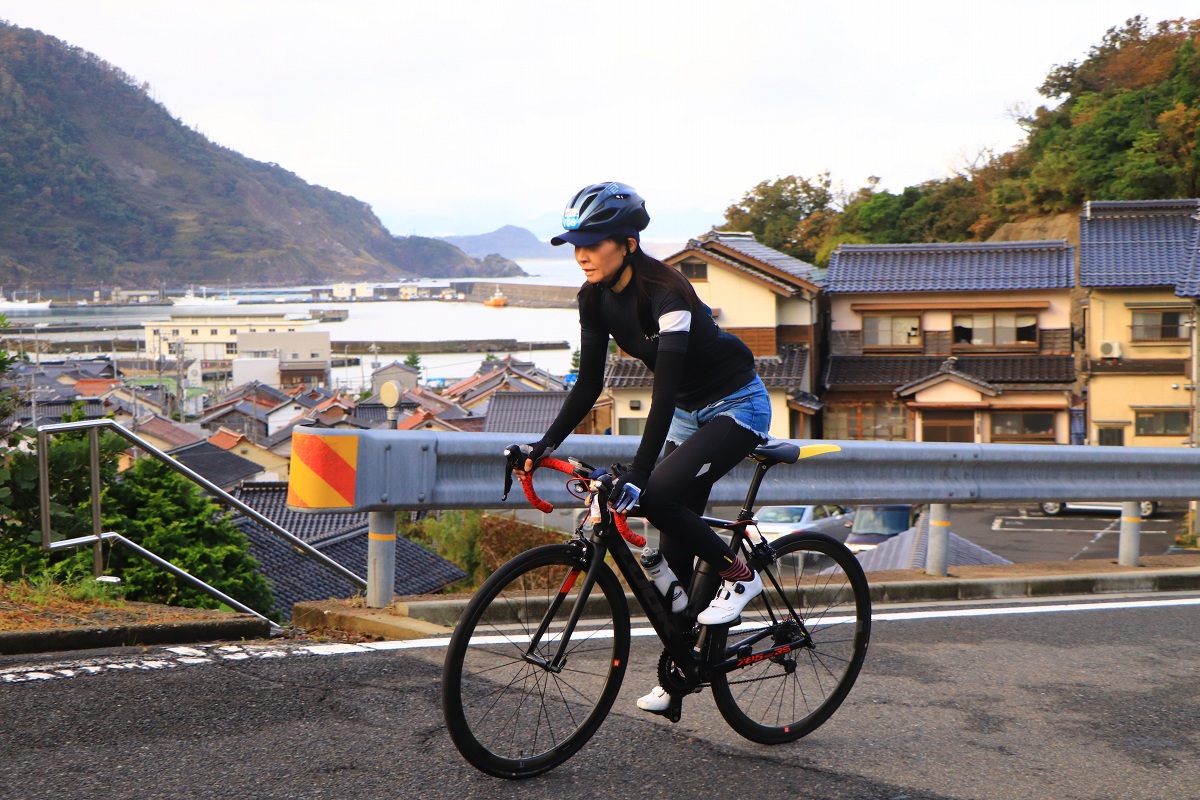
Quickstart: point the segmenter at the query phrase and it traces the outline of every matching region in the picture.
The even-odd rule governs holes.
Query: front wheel
[[[466,607],[449,643],[443,670],[442,711],[452,741],[469,763],[487,774],[507,778],[532,777],[560,765],[581,748],[598,729],[620,690],[630,645],[629,610],[623,591],[612,570],[602,564],[580,620],[570,637],[563,659],[555,662],[569,615],[579,599],[587,568],[587,550],[578,543],[540,547],[513,558],[489,578]],[[532,643],[542,624],[545,631]]]
[[[1065,510],[1065,503],[1061,502],[1043,502],[1039,504],[1044,515],[1053,516],[1061,515]]]
[[[798,740],[824,723],[844,701],[862,668],[870,635],[871,609],[869,586],[858,560],[844,545],[823,534],[801,533],[784,536],[772,543],[778,557],[776,563],[760,572],[765,590],[742,611],[741,622],[727,629],[713,628],[714,646],[723,648],[725,659],[739,656],[749,665],[712,678],[712,692],[719,711],[732,728],[747,739],[768,745]],[[799,645],[784,653],[774,652],[799,641]]]

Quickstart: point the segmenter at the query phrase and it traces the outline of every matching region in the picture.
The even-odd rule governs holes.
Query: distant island
[[[198,285],[277,286],[431,278],[513,277],[525,274],[514,261],[485,251],[476,259],[449,242],[427,237],[392,235],[364,202],[306,181],[277,164],[258,162],[212,142],[177,119],[151,96],[150,87],[95,55],[43,33],[0,22],[0,271],[0,286],[25,292]]]
[[[471,257],[478,258],[493,254],[509,259],[524,258],[557,258],[570,257],[569,248],[558,248],[540,240],[529,230],[511,225],[505,225],[490,233],[482,234],[439,237],[439,239],[457,247]]]

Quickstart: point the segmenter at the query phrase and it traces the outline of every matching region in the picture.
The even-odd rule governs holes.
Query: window
[[[1188,315],[1186,310],[1159,310],[1155,311],[1137,311],[1133,312],[1132,341],[1175,341],[1186,340],[1188,336],[1187,327]]]
[[[1098,444],[1102,446],[1124,446],[1124,429],[1119,427],[1103,427],[1098,429]]]
[[[680,265],[680,270],[683,276],[689,280],[696,281],[707,281],[707,265],[705,262],[696,260],[685,260]]]
[[[921,343],[920,318],[916,316],[896,316],[866,315],[863,319],[863,347],[919,347]]]
[[[825,437],[829,439],[886,440],[900,441],[909,440],[910,419],[908,410],[904,404],[897,402],[865,403],[842,403],[827,407],[825,414]]]
[[[210,335],[214,337],[218,335],[218,329],[214,328],[210,330]]]
[[[172,329],[171,334],[171,336],[177,337],[180,333],[179,329]]]
[[[1028,411],[1026,412],[992,412],[991,417],[992,440],[996,442],[1005,441],[1018,441],[1033,442],[1044,441],[1053,442],[1055,438],[1055,411]]]
[[[922,412],[922,442],[947,442],[970,443],[975,441],[975,415],[973,411],[936,410],[927,410]]]
[[[159,336],[162,334],[161,333],[160,329],[153,329],[152,334],[154,336]]]
[[[230,335],[236,335],[237,333],[237,329],[235,328],[231,328],[230,331]]]
[[[953,318],[953,344],[958,345],[987,346],[1031,346],[1037,344],[1037,319],[1035,314],[999,313],[983,313],[981,314],[955,314]]]
[[[190,335],[195,336],[199,335],[199,329],[191,329],[190,331]]]
[[[1186,410],[1165,410],[1161,411],[1137,411],[1135,423],[1136,434],[1140,436],[1165,436],[1186,435],[1190,434],[1190,412]]]

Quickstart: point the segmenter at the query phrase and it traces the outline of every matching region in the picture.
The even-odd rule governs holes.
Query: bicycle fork
[[[557,593],[550,603],[538,627],[531,636],[529,645],[523,655],[525,661],[555,674],[560,673],[567,663],[567,652],[572,635],[582,615],[588,599],[597,579],[596,569],[604,568],[604,552],[595,544],[577,538],[571,543],[581,549],[580,562],[586,561],[586,573],[578,566],[571,569],[564,579]],[[565,625],[559,636],[558,646],[553,656],[547,660],[538,654],[537,650],[550,625],[555,618],[578,579],[584,573],[584,580]]]

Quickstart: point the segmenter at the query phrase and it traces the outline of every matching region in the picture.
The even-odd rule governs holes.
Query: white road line
[[[132,656],[98,660],[68,660],[52,665],[11,666],[0,670],[0,684],[30,683],[88,676],[114,671],[147,671],[232,662],[242,662],[296,656],[332,656],[446,647],[450,642],[447,636],[426,639],[387,641],[356,644],[336,644],[314,645],[283,644],[207,645],[169,647],[154,656]],[[872,622],[948,619],[958,618],[1200,606],[1200,597],[1113,601],[1101,601],[1025,606],[941,609],[873,613]],[[630,630],[633,637],[655,636],[653,628],[639,626]],[[850,615],[824,618],[825,625],[852,622]],[[511,637],[495,636],[486,641],[491,644],[515,641]],[[594,632],[592,638],[605,638],[612,633]]]
[[[1028,532],[1039,533],[1095,533],[1096,529],[1088,528],[1031,528],[1020,525],[1013,527],[1005,527],[1005,522],[1008,521],[1033,518],[1005,517],[994,518],[991,530],[998,532],[1004,532],[1011,531],[1024,533]],[[1142,526],[1141,534],[1164,534],[1169,532],[1165,529],[1152,529]],[[1101,530],[1106,531],[1111,529],[1112,523],[1108,527]]]

